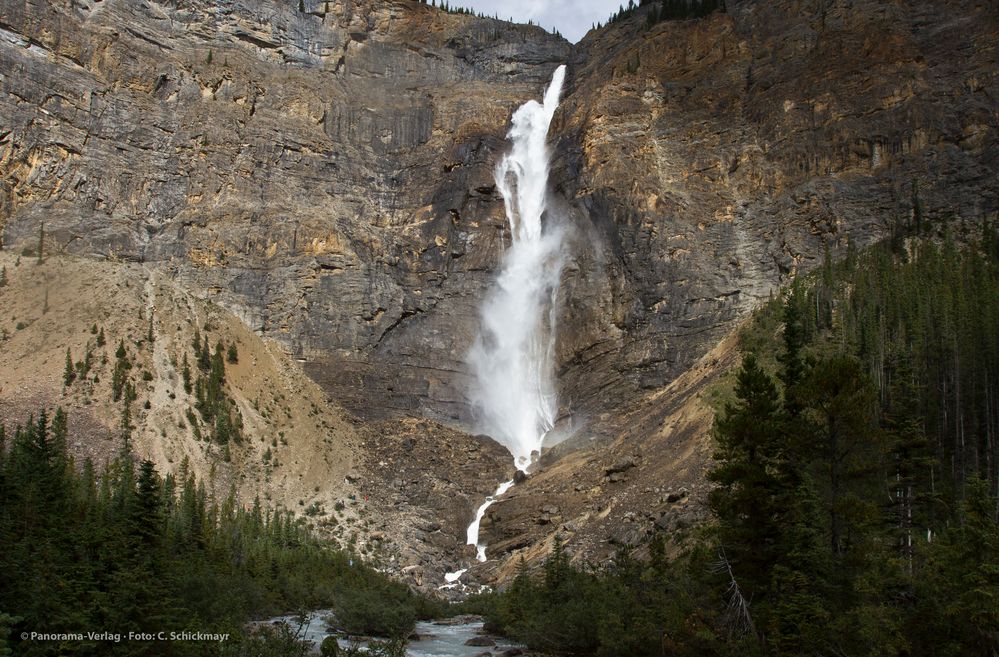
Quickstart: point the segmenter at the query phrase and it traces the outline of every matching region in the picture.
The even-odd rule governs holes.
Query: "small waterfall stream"
[[[495,493],[487,499],[478,509],[474,520],[469,526],[467,530],[467,539],[466,543],[470,545],[476,545],[477,549],[477,560],[481,562],[486,561],[486,546],[478,541],[479,526],[482,518],[488,508],[514,484],[513,479],[499,485]]]
[[[540,103],[532,99],[520,106],[513,114],[507,138],[511,143],[511,149],[498,163],[493,177],[503,198],[512,240],[504,255],[500,275],[481,307],[481,330],[467,357],[476,380],[471,399],[480,414],[483,430],[510,450],[517,468],[525,472],[539,455],[545,435],[554,425],[558,407],[554,379],[554,353],[556,333],[556,303],[562,266],[562,229],[543,221],[547,205],[550,150],[546,142],[549,126],[558,104],[566,71],[565,64],[556,69]],[[480,521],[488,508],[513,485],[513,481],[501,483],[494,494],[481,505],[467,531],[467,543],[477,547],[477,561],[485,561],[485,546],[478,539]],[[456,584],[464,570],[447,574],[448,587]]]

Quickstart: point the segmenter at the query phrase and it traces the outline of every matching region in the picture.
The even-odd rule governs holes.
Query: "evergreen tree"
[[[67,346],[63,378],[64,386],[70,386],[76,377],[76,370],[74,366],[70,349]]]
[[[989,494],[987,482],[976,476],[968,480],[965,498],[960,509],[960,522],[926,550],[927,564],[922,577],[917,578],[918,616],[912,625],[916,633],[916,643],[930,654],[990,657],[999,653],[999,523],[996,516],[997,498]]]
[[[877,420],[876,397],[872,387],[855,359],[844,356],[833,356],[820,362],[810,369],[808,380],[802,384],[805,409],[810,421],[812,441],[809,448],[815,452],[813,469],[828,515],[829,544],[833,553],[842,556],[849,549],[861,543],[856,533],[865,531],[870,522],[876,522],[876,507],[870,502],[872,489],[877,490],[883,483],[878,480],[877,466],[883,443]]]
[[[716,419],[715,434],[719,449],[714,456],[718,464],[707,476],[719,486],[710,494],[709,504],[718,521],[719,539],[729,558],[732,569],[746,595],[752,598],[768,596],[770,588],[770,571],[783,556],[780,540],[787,512],[788,493],[797,482],[790,468],[783,439],[783,420],[779,394],[774,380],[761,368],[753,355],[746,355],[737,376],[736,402],[727,404],[723,414]]]
[[[185,393],[191,394],[192,390],[192,376],[190,367],[187,356],[185,353],[183,360],[182,374],[183,386]]]
[[[805,344],[805,337],[803,321],[803,297],[800,285],[796,282],[792,286],[783,307],[783,349],[777,358],[782,366],[780,377],[784,392],[784,404],[787,411],[792,417],[796,417],[800,411],[800,403],[795,397],[798,390],[798,386],[804,375],[805,366],[802,352]]]

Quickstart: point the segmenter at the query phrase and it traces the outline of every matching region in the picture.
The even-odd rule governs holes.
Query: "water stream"
[[[499,485],[499,486],[493,495],[487,498],[485,502],[480,506],[473,521],[469,526],[467,530],[467,538],[466,543],[469,545],[476,545],[477,549],[477,554],[476,558],[480,562],[486,561],[486,546],[479,542],[478,538],[480,522],[488,508],[514,484],[513,480],[510,480]]]
[[[473,657],[491,648],[464,645],[466,641],[482,634],[483,621],[468,619],[468,622],[417,622],[414,632],[420,637],[407,643],[407,657]],[[308,614],[303,622],[294,616],[283,616],[270,619],[267,623],[284,623],[297,632],[298,638],[309,642],[318,650],[325,638],[334,634],[327,626],[326,620],[331,614],[330,610],[318,610]],[[497,645],[491,649],[499,651],[521,646],[496,637]],[[345,648],[351,646],[351,641],[338,637],[338,643]]]

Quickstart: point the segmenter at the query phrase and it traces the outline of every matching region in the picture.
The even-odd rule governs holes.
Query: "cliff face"
[[[580,408],[595,408],[595,398],[630,399],[642,389],[661,387],[691,366],[751,308],[796,271],[820,263],[827,244],[835,257],[851,241],[859,247],[885,234],[889,220],[906,221],[912,213],[914,189],[930,219],[958,217],[975,222],[999,210],[997,108],[999,96],[999,16],[980,2],[879,2],[816,0],[803,2],[732,2],[728,11],[701,20],[660,23],[648,30],[642,13],[587,36],[574,51],[572,88],[555,119],[559,160],[555,183],[586,233],[577,276],[568,284],[562,350],[564,398]]]
[[[236,313],[253,329],[282,341],[336,397],[360,414],[383,415],[393,410],[468,419],[461,383],[463,354],[475,333],[477,306],[502,248],[503,206],[492,186],[491,167],[512,110],[537,91],[569,53],[569,45],[538,28],[452,15],[412,2],[217,2],[50,2],[39,0],[0,7],[3,138],[0,150],[4,244],[18,248],[37,241],[43,223],[47,250],[153,263]]]
[[[186,2],[31,2],[6,4],[0,15],[4,136],[0,145],[4,243],[15,248],[36,242],[43,223],[49,249],[156,263],[235,312],[253,329],[281,341],[335,397],[360,414],[423,413],[468,424],[463,357],[477,327],[477,308],[500,255],[506,228],[491,172],[512,109],[540,91],[556,64],[571,59],[569,86],[556,120],[554,182],[575,231],[564,287],[559,356],[566,427],[578,427],[640,391],[663,386],[688,367],[787,275],[852,240],[860,245],[883,233],[883,218],[910,214],[915,181],[925,209],[974,219],[996,210],[996,14],[976,3],[735,2],[727,14],[646,27],[641,14],[592,34],[575,48],[537,28],[447,14],[414,2]]]
[[[569,62],[567,85],[552,127],[554,212],[570,227],[559,312],[560,437],[570,438],[546,457],[543,470],[491,508],[482,530],[499,557],[563,531],[596,557],[659,526],[671,530],[701,496],[710,414],[697,397],[714,369],[733,360],[731,346],[709,353],[749,310],[797,270],[820,263],[826,245],[835,252],[882,236],[888,219],[907,220],[917,199],[929,220],[979,220],[998,211],[999,16],[987,3],[865,0],[734,1],[725,14],[646,27],[642,12],[592,33],[574,47],[538,28],[445,13],[409,0],[127,2],[123,0],[28,0],[0,3],[0,220],[5,248],[35,249],[42,234],[46,252],[140,261],[181,287],[230,310],[256,333],[277,340],[336,401],[368,420],[427,415],[467,429],[473,425],[464,355],[478,328],[478,308],[509,237],[492,173],[512,110],[540,93],[556,65]],[[402,504],[415,478],[391,476],[392,453],[365,466],[387,491],[386,513]],[[446,476],[428,499],[452,496]],[[410,422],[395,437],[422,432]],[[615,474],[614,460],[632,464]]]

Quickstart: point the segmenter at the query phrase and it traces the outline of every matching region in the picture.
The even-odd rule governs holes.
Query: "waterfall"
[[[511,480],[506,482],[501,483],[493,495],[487,498],[485,502],[479,507],[476,513],[476,517],[467,529],[466,544],[471,545],[475,545],[477,549],[476,559],[481,562],[486,561],[486,546],[478,542],[479,527],[482,519],[487,509],[491,505],[511,487],[515,483]]]
[[[557,107],[565,73],[564,64],[556,69],[541,104],[531,99],[515,111],[507,138],[512,144],[511,150],[497,164],[494,174],[497,187],[503,198],[512,241],[504,256],[500,274],[482,307],[480,333],[468,356],[475,378],[472,400],[480,415],[483,429],[512,453],[517,468],[526,471],[541,446],[545,434],[553,427],[557,411],[557,401],[553,378],[555,337],[555,303],[563,261],[561,251],[562,231],[557,227],[541,224],[546,209],[550,150],[546,144],[549,125]]]
[[[566,68],[563,64],[556,69],[540,103],[531,99],[515,111],[507,138],[512,144],[510,151],[498,162],[493,177],[502,196],[512,238],[495,285],[486,298],[481,311],[481,330],[467,358],[476,377],[471,399],[480,415],[483,429],[511,452],[516,467],[525,472],[540,452],[545,434],[553,428],[558,407],[553,377],[556,328],[556,300],[563,261],[561,252],[562,232],[559,226],[543,225],[547,201],[550,150],[547,146],[547,133],[561,94]],[[479,525],[488,507],[514,484],[513,480],[500,484],[495,493],[480,506],[467,530],[467,544],[477,546],[477,561],[486,561],[485,545],[478,542]],[[464,569],[445,575],[449,587],[464,573]]]

